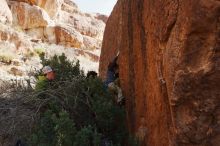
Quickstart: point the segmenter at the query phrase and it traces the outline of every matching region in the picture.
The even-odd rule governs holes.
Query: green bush
[[[47,65],[51,66],[54,71],[55,71],[56,75],[56,80],[59,81],[70,81],[74,80],[74,76],[75,77],[83,78],[84,76],[84,75],[83,71],[80,70],[80,65],[78,60],[76,63],[69,61],[65,55],[63,54],[60,56],[58,56],[56,55],[49,59],[46,59],[43,53],[42,55],[41,53],[40,57],[42,61],[43,62],[41,62],[43,66],[47,66]]]
[[[37,77],[38,79],[37,83],[35,87],[36,91],[39,91],[47,88],[48,84],[47,86],[47,80],[45,76],[39,76]]]
[[[125,125],[125,112],[124,108],[114,104],[113,100],[114,98],[107,90],[104,86],[100,78],[86,78],[84,74],[80,69],[79,62],[74,63],[67,60],[66,56],[63,55],[59,56],[55,56],[48,60],[42,56],[42,65],[49,65],[56,71],[56,79],[49,84],[42,83],[44,87],[44,92],[36,97],[48,102],[41,107],[39,119],[34,128],[30,137],[28,138],[30,145],[47,146],[101,146],[102,142],[106,142],[113,146],[119,146],[123,144],[123,142],[127,136],[127,131]]]

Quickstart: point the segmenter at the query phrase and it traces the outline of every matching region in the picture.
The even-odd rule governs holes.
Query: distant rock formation
[[[181,1],[173,0],[160,1],[150,0],[118,0],[118,1],[107,23],[102,48],[100,62],[100,75],[104,78],[106,73],[106,69],[108,64],[120,49],[119,61],[121,85],[126,101],[128,124],[131,133],[137,136],[143,146],[220,146],[220,58],[220,2],[213,0],[185,0]]]
[[[70,0],[50,0],[46,1],[40,0],[18,0],[20,1],[9,0],[9,4],[13,15],[13,24],[20,26],[24,30],[28,32],[26,33],[35,39],[39,39],[45,42],[61,44],[65,46],[70,47],[90,49],[98,49],[101,47],[101,43],[104,31],[105,25],[104,21],[99,19],[92,15],[82,13],[74,2]],[[59,41],[62,36],[58,33],[50,33],[57,31],[61,28],[67,32],[68,38],[62,40],[62,42]],[[56,36],[50,36],[54,34]],[[93,42],[94,44],[88,43]],[[47,30],[49,26],[49,31]],[[74,40],[76,41],[69,41]]]
[[[30,65],[34,65],[34,68],[40,68],[40,60],[36,56],[36,49],[43,49],[48,56],[51,54],[61,54],[61,50],[68,55],[69,59],[78,59],[87,64],[82,64],[83,68],[86,70],[90,69],[98,71],[98,64],[99,56],[105,25],[105,21],[96,17],[102,14],[92,14],[82,13],[77,6],[72,0],[2,0],[0,7],[0,80],[5,77],[7,72],[11,73],[10,69],[12,65],[4,65],[3,59],[10,60],[14,59],[23,60],[29,60],[24,62],[24,67],[27,69],[31,68]],[[77,51],[69,51],[77,49],[82,53],[77,53]],[[51,53],[51,48],[56,48]],[[70,52],[73,53],[71,57]],[[90,59],[91,65],[89,62]]]
[[[95,18],[101,20],[105,23],[107,23],[108,17],[105,15],[97,13]]]

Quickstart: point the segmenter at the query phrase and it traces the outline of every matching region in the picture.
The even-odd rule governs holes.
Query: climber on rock
[[[118,58],[119,52],[118,55],[114,58],[112,62],[109,63],[107,72],[106,79],[104,83],[105,85],[114,96],[115,94],[115,102],[118,104],[122,105],[124,101],[124,97],[122,95],[122,91],[120,87],[119,76],[119,66],[117,60],[118,62]]]
[[[107,88],[109,84],[115,81],[118,77],[118,68],[119,68],[117,63],[118,57],[117,55],[113,60],[113,61],[109,63],[107,72],[106,79],[104,83]]]

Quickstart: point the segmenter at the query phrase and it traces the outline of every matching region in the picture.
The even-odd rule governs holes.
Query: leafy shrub
[[[36,53],[39,55],[46,53],[45,52],[45,48],[35,48],[34,51]]]
[[[33,130],[32,134],[29,138],[29,142],[31,145],[48,146],[99,146],[104,144],[102,143],[107,143],[112,146],[118,146],[122,145],[124,140],[127,135],[127,131],[125,125],[125,113],[124,108],[114,104],[113,99],[114,97],[108,92],[99,78],[86,78],[84,74],[80,69],[79,62],[74,63],[67,60],[66,56],[62,55],[60,56],[55,56],[48,60],[41,56],[43,65],[49,65],[56,71],[56,79],[47,85],[43,84],[44,88],[45,88],[43,94],[39,94],[38,99],[45,100],[41,103],[46,103],[40,110],[40,117]]]
[[[78,60],[76,63],[69,61],[65,55],[63,54],[60,56],[55,55],[50,59],[46,59],[44,55],[45,54],[41,54],[40,57],[42,61],[43,62],[41,62],[43,66],[47,66],[47,65],[51,66],[54,71],[55,71],[56,75],[56,80],[59,81],[72,81],[74,78],[75,77],[83,78],[84,76],[83,70],[82,72],[80,69],[80,65]]]
[[[38,76],[38,81],[35,87],[36,91],[39,91],[45,89],[47,86],[47,81],[45,80],[47,80],[45,76]]]
[[[74,136],[76,133],[74,123],[69,117],[68,113],[64,111],[61,111],[57,116],[52,110],[48,110],[44,113],[42,113],[42,115],[38,124],[35,130],[35,133],[32,134],[30,138],[30,144],[33,145],[42,145],[46,146],[57,145],[72,145],[74,141]]]
[[[0,55],[0,62],[1,62],[5,63],[10,64],[12,60],[14,57],[12,54],[2,53]]]

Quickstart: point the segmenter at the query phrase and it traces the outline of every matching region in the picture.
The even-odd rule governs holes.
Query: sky
[[[73,0],[78,6],[81,11],[91,13],[99,13],[103,14],[110,15],[111,12],[113,8],[117,1],[118,0]]]

